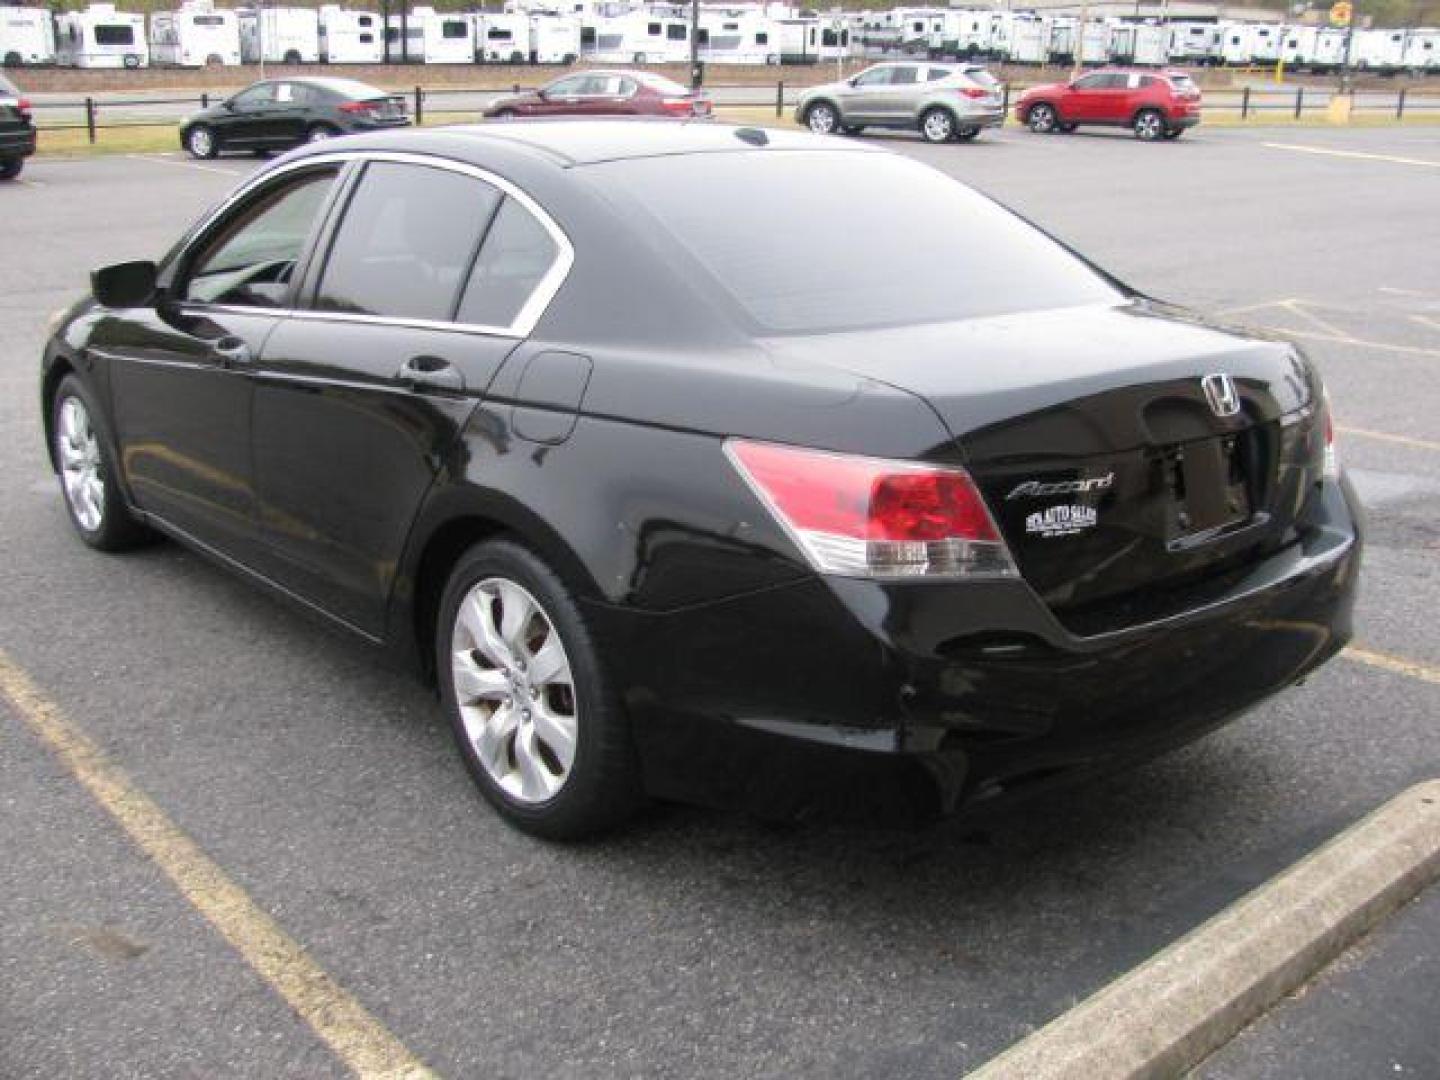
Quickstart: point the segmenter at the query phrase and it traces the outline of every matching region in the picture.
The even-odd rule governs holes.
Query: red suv
[[[1020,96],[1016,108],[1016,118],[1036,132],[1071,131],[1084,124],[1130,127],[1141,140],[1173,139],[1200,122],[1201,92],[1185,72],[1105,69],[1088,73],[1068,82],[1031,87]]]

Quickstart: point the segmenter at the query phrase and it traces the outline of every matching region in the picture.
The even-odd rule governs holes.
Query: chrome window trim
[[[302,158],[270,169],[241,185],[194,229],[182,255],[189,253],[195,241],[208,232],[233,206],[273,180],[290,172],[321,165],[379,161],[442,169],[471,177],[489,184],[516,201],[540,222],[557,246],[557,256],[509,325],[503,326],[314,310],[307,308],[265,308],[236,305],[205,305],[209,310],[256,314],[267,312],[282,317],[324,321],[347,322],[473,333],[518,339],[529,337],[573,268],[575,253],[570,239],[543,207],[517,185],[479,166],[425,154],[404,151],[336,150]]]

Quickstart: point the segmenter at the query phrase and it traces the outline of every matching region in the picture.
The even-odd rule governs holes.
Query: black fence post
[[[776,86],[775,115],[778,119],[783,116],[783,103],[784,85],[783,80],[778,80]]]
[[[1303,108],[1304,90],[1303,86],[1298,86],[1296,93],[1296,99],[1294,111],[1294,118],[1298,120],[1301,116]]]
[[[422,89],[419,85],[414,88],[414,106],[415,126],[423,126],[423,103],[424,97]]]
[[[85,97],[85,106],[86,122],[89,144],[96,144],[96,107],[93,97]]]
[[[1403,119],[1404,112],[1406,101],[1407,88],[1401,88],[1399,92],[1397,101],[1396,118],[1398,120]]]
[[[1242,120],[1248,119],[1250,101],[1251,89],[1248,85],[1243,88],[1241,116]]]
[[[1004,120],[1009,119],[1010,109],[1010,85],[1007,81],[1002,87],[1002,127]]]
[[[209,107],[209,97],[208,92],[202,92],[201,97],[201,103],[202,109]]]

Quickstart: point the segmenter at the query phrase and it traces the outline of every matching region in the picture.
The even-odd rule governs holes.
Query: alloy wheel
[[[76,396],[65,398],[60,410],[57,437],[57,447],[61,465],[63,486],[67,501],[78,524],[87,532],[96,532],[103,525],[105,492],[99,441],[84,403]]]
[[[922,132],[927,141],[934,142],[946,142],[954,135],[955,125],[952,116],[946,111],[942,109],[933,109],[925,115],[922,124]]]
[[[807,115],[807,124],[811,131],[820,134],[832,134],[837,128],[838,120],[835,110],[827,104],[821,103],[811,107]]]
[[[187,141],[188,148],[194,157],[205,158],[212,156],[214,148],[214,138],[208,128],[200,127],[191,131]]]
[[[526,805],[545,802],[556,796],[568,778],[574,763],[580,718],[570,660],[552,620],[532,594],[508,578],[490,577],[475,584],[458,607],[452,632],[451,653],[455,696],[465,734],[487,774],[511,798]]]
[[[1135,135],[1146,142],[1161,138],[1164,133],[1164,123],[1162,118],[1157,112],[1147,111],[1141,113],[1136,119],[1134,125]]]
[[[1029,125],[1033,132],[1047,133],[1055,129],[1056,123],[1056,118],[1053,107],[1042,104],[1033,107],[1030,112],[1029,119]]]

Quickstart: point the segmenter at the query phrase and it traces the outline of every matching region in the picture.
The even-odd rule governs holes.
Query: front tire
[[[840,125],[839,115],[835,107],[828,102],[821,101],[808,106],[805,115],[806,126],[813,132],[818,134],[827,135],[835,133]]]
[[[318,123],[313,125],[306,131],[305,142],[310,143],[324,141],[339,136],[341,133],[339,129],[330,124]]]
[[[1163,115],[1158,110],[1146,109],[1137,114],[1133,122],[1133,128],[1135,137],[1143,141],[1155,141],[1164,137],[1166,127]]]
[[[443,592],[435,644],[437,673],[443,704],[461,755],[482,794],[508,822],[527,832],[551,839],[573,839],[615,828],[641,804],[638,770],[626,715],[602,665],[591,631],[564,582],[531,551],[509,540],[492,540],[475,545],[458,561]]]
[[[135,518],[126,505],[117,485],[102,417],[85,387],[74,375],[67,375],[60,382],[52,402],[52,444],[68,514],[75,530],[83,542],[95,549],[110,552],[125,550],[144,542],[153,534]]]
[[[219,141],[214,132],[209,126],[201,124],[191,128],[185,135],[185,147],[192,156],[198,159],[212,159],[219,153]]]
[[[926,141],[932,143],[943,143],[955,138],[957,128],[955,117],[948,109],[936,107],[928,110],[920,117],[919,130]]]
[[[24,158],[12,158],[0,159],[0,181],[6,181],[18,178],[23,171]]]
[[[1058,116],[1053,106],[1045,103],[1038,103],[1029,110],[1027,124],[1032,132],[1044,134],[1054,132],[1059,125]]]

